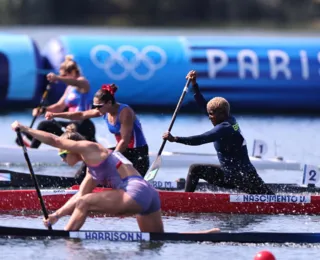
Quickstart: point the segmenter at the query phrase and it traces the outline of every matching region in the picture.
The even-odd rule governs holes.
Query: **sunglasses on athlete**
[[[71,153],[69,151],[65,150],[62,151],[57,154],[63,159],[66,159],[67,155],[67,154]]]
[[[105,105],[103,104],[92,104],[92,109],[99,109],[103,107]]]

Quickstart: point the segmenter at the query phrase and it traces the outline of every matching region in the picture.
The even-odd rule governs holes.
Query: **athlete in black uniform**
[[[194,97],[198,105],[206,110],[214,127],[213,129],[200,135],[185,137],[175,137],[167,132],[162,137],[171,142],[181,143],[187,145],[200,145],[213,142],[216,150],[220,165],[210,165],[194,164],[190,166],[185,189],[186,192],[194,192],[198,183],[199,179],[203,179],[210,183],[221,187],[234,189],[251,194],[275,194],[265,184],[257,173],[255,168],[250,161],[245,140],[241,133],[240,128],[235,118],[230,115],[230,107],[228,101],[220,96],[212,99],[207,103],[200,91],[196,79],[196,71],[190,71],[187,76],[192,82],[194,93]]]

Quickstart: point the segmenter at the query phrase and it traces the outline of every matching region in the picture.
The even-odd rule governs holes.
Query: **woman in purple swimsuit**
[[[163,232],[163,226],[160,207],[160,200],[158,192],[147,182],[144,180],[137,170],[133,167],[131,162],[124,157],[121,153],[108,150],[98,143],[85,140],[78,132],[65,132],[61,137],[39,130],[32,129],[23,125],[16,121],[11,125],[14,130],[18,128],[23,132],[31,135],[38,140],[59,149],[59,154],[66,163],[71,166],[75,165],[78,161],[84,161],[87,166],[87,173],[79,188],[79,192],[72,197],[68,202],[54,213],[49,215],[48,219],[44,221],[46,225],[51,224],[55,224],[59,218],[68,215],[72,215],[64,230],[79,230],[85,222],[88,212],[93,211],[118,215],[137,214],[137,220],[139,227],[142,232]],[[99,184],[104,185],[111,185],[112,189],[96,193],[92,193],[93,189]]]
[[[115,151],[110,151],[98,143],[85,140],[78,132],[67,131],[59,137],[55,135],[40,130],[32,129],[15,121],[11,126],[13,130],[19,129],[23,132],[29,134],[40,141],[48,145],[58,148],[60,157],[71,167],[80,161],[84,161],[87,166],[87,172],[85,177],[80,186],[79,191],[66,202],[65,205],[52,214],[49,215],[48,219],[43,219],[45,226],[55,224],[60,218],[67,215],[72,215],[64,229],[70,231],[79,230],[83,225],[90,210],[93,211],[110,214],[120,215],[137,214],[137,222],[141,232],[164,232],[161,211],[161,206],[159,194],[148,182],[144,180],[137,170],[132,165],[132,163],[119,152]],[[93,193],[93,190],[99,184],[109,184],[113,189]],[[194,233],[210,233],[219,231],[219,229],[213,229],[205,231],[193,232]]]

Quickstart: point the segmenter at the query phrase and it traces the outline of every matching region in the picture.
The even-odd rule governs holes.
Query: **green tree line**
[[[267,24],[277,26],[290,26],[293,24],[305,24],[312,25],[317,24],[317,20],[320,16],[320,0],[200,0],[196,1],[192,0],[0,0],[0,25],[108,25],[131,26],[156,26],[160,27],[165,26],[199,26],[216,27],[221,25],[252,24]]]

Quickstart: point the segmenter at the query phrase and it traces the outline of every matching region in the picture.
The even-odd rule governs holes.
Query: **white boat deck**
[[[164,151],[162,154],[162,167],[179,167],[188,168],[192,164],[196,163],[205,164],[219,164],[219,162],[216,154],[172,152],[168,152]],[[250,157],[252,164],[259,170],[266,170],[270,169],[279,170],[286,170],[299,171],[303,168],[299,162],[275,158],[262,158]],[[61,160],[57,153],[57,149],[49,148],[41,148],[39,149],[28,149],[29,156],[32,163],[42,164],[59,165],[64,164]],[[26,164],[21,147],[11,146],[0,146],[0,164],[13,164],[15,165]],[[158,152],[150,152],[150,165],[156,158]]]

